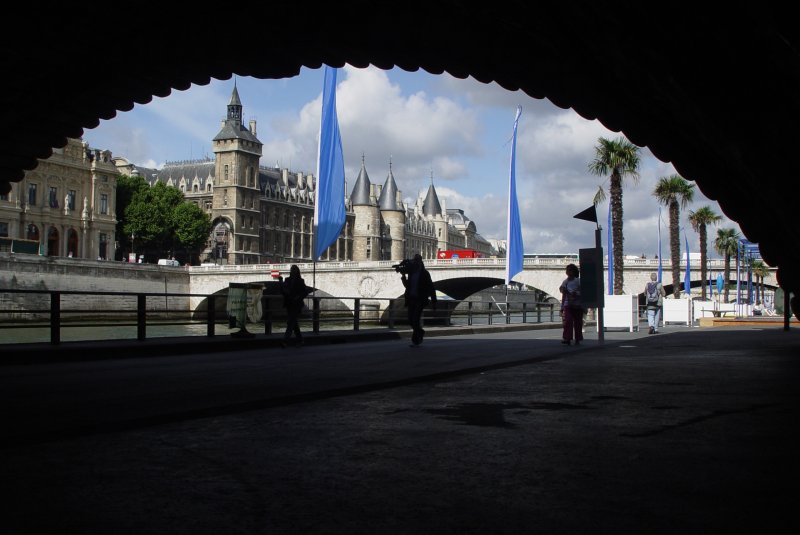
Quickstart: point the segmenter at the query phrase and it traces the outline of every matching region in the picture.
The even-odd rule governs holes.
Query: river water
[[[61,325],[61,342],[77,341],[124,339],[137,339],[137,325],[128,323],[116,325],[106,321],[102,326],[72,326],[67,323]],[[36,324],[20,326],[0,325],[0,344],[31,343],[50,343],[50,330],[49,325]],[[176,324],[160,324],[153,322],[146,326],[146,338],[193,336],[206,336],[207,328],[206,323]],[[337,321],[321,322],[320,331],[353,330],[353,321]],[[215,336],[229,336],[240,329],[230,329],[227,323],[218,323],[215,327]],[[386,325],[381,325],[374,322],[360,321],[359,330],[376,329],[386,329]],[[247,330],[253,333],[264,334],[264,323],[248,323]],[[284,322],[273,322],[272,331],[273,335],[283,334],[286,327]],[[488,316],[475,314],[472,319],[473,325],[487,325]],[[466,316],[454,316],[451,321],[451,325],[467,325],[468,321]],[[310,320],[301,320],[300,327],[303,332],[309,332],[313,329]],[[499,314],[493,314],[492,323],[497,324],[505,323],[505,317]],[[515,324],[522,323],[522,314],[512,314],[510,322]],[[537,315],[529,313],[527,317],[528,322],[535,322]],[[542,321],[550,321],[549,314],[542,314]],[[405,328],[404,324],[397,323],[396,328]]]

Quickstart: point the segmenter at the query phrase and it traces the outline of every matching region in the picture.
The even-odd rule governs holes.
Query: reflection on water
[[[96,340],[137,339],[137,325],[72,326],[62,323],[61,334],[61,342]],[[0,344],[27,343],[50,343],[50,325],[15,327],[0,326]],[[193,336],[206,336],[207,328],[206,323],[196,323],[179,325],[169,324],[148,323],[146,330],[146,338]],[[320,331],[331,331],[352,330],[354,326],[352,321],[320,321]],[[215,336],[227,336],[239,330],[229,328],[227,323],[218,323],[215,328]],[[360,321],[359,330],[376,329],[385,329],[387,325],[381,325],[374,322]],[[456,315],[451,318],[450,326],[464,326],[468,324],[467,316]],[[473,314],[472,325],[486,325],[490,322],[487,315]],[[264,323],[248,323],[247,328],[251,333],[264,334]],[[273,335],[279,335],[285,332],[286,324],[281,322],[273,322],[272,330]],[[491,324],[506,324],[506,317],[499,313],[492,315]],[[311,320],[300,321],[301,329],[305,332],[312,331]],[[522,314],[511,314],[510,324],[522,324]],[[526,318],[528,323],[536,322],[536,315],[528,313]],[[401,329],[408,327],[399,320],[394,327]],[[550,321],[549,314],[542,314],[542,321],[546,322]]]
[[[91,326],[72,326],[62,323],[61,336],[61,342],[97,340],[137,339],[137,325]],[[50,343],[50,329],[48,325],[44,326],[6,327],[0,325],[0,344],[25,343]],[[181,325],[161,325],[154,323],[148,323],[146,330],[146,338],[193,336],[207,336],[207,325],[203,323],[196,323]],[[353,328],[353,322],[338,322],[320,323],[320,331],[333,330],[345,330]],[[228,336],[232,333],[238,332],[238,328],[230,329],[227,323],[218,323],[215,327],[215,336]],[[252,333],[261,334],[265,332],[264,323],[247,323],[247,330]],[[285,323],[273,322],[272,329],[273,335],[284,333],[286,327]],[[313,329],[310,321],[304,322],[300,321],[300,325],[303,332],[309,332]],[[382,326],[361,322],[360,329],[383,328]]]

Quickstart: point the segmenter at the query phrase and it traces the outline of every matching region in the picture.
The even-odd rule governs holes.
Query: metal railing
[[[62,343],[62,329],[74,327],[136,327],[136,340],[147,339],[148,326],[205,325],[205,336],[212,337],[216,335],[217,325],[229,324],[230,315],[217,309],[228,299],[228,294],[207,294],[148,292],[70,291],[21,289],[0,289],[0,333],[12,329],[49,328],[49,343],[56,345]],[[407,316],[403,298],[315,297],[306,298],[306,311],[301,317],[301,322],[311,327],[312,332],[319,333],[323,326],[343,327],[358,331],[364,326],[394,328],[399,324],[406,324]],[[439,300],[437,308],[429,307],[424,310],[423,321],[426,325],[465,325],[504,323],[537,323],[557,321],[556,303],[513,302],[502,303],[473,300],[449,300]],[[281,295],[261,295],[260,301],[262,321],[245,323],[242,330],[246,331],[248,325],[263,325],[263,334],[272,334],[278,325],[285,326]],[[88,307],[80,305],[75,298],[85,298],[102,297],[115,301],[115,307]],[[27,306],[15,306],[10,294],[28,295]],[[188,299],[199,299],[206,304],[192,310]],[[6,336],[2,336],[2,343],[15,343]]]

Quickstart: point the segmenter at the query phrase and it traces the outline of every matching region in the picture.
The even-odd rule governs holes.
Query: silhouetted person
[[[287,311],[287,325],[282,346],[285,347],[290,339],[293,331],[297,340],[298,347],[303,345],[302,334],[299,327],[298,319],[303,307],[303,301],[309,292],[308,288],[301,277],[300,270],[297,265],[291,265],[290,270],[290,275],[284,280],[282,276],[278,278],[281,282],[281,290],[284,300],[284,306]]]
[[[579,271],[578,267],[574,264],[569,264],[566,268],[567,279],[563,281],[559,289],[562,294],[561,313],[563,323],[562,344],[570,345],[574,333],[575,344],[578,345],[583,339],[582,329],[583,323],[583,307],[581,303]]]
[[[401,276],[401,280],[405,288],[405,304],[408,310],[408,319],[412,329],[412,345],[417,346],[422,343],[425,332],[421,325],[422,314],[425,307],[431,301],[435,310],[436,306],[436,292],[430,274],[425,268],[421,255],[416,254],[410,263],[410,268],[407,277],[405,271]]]

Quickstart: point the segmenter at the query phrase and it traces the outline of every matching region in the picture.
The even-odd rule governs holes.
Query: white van
[[[159,259],[157,263],[159,265],[170,266],[179,267],[180,265],[179,261],[172,259]]]

